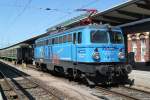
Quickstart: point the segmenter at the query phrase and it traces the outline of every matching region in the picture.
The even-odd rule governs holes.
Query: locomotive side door
[[[49,53],[50,63],[52,63],[53,56],[52,47],[53,46],[49,46]]]
[[[78,49],[80,42],[81,44],[82,32],[76,32],[78,33],[74,33],[73,36],[73,41],[72,52],[72,56],[73,62],[77,63],[78,61],[78,56],[77,58],[78,54]]]
[[[75,64],[77,61],[77,33],[73,33],[73,39],[72,52],[72,60]]]
[[[53,50],[52,46],[54,42],[54,39],[49,39],[48,41],[49,47],[48,45],[49,51],[48,49],[49,53],[48,51],[49,55],[49,59],[50,63],[52,63],[53,57]]]
[[[50,70],[54,70],[54,67],[52,63],[54,62],[52,62],[53,60],[53,54],[52,45],[51,45],[49,46],[48,47],[48,53],[49,59],[47,60],[49,60],[47,64],[47,69]]]

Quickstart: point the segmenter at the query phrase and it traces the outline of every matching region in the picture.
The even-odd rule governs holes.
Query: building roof
[[[6,49],[12,47],[14,47],[18,45],[26,43],[26,44],[30,44],[30,45],[34,44],[34,41],[39,38],[42,37],[46,36],[50,33],[47,32],[47,33],[42,34],[29,39],[23,41],[10,46],[2,48],[0,48],[0,50]]]
[[[101,23],[105,24],[106,23],[112,25],[120,25],[133,22],[136,21],[142,20],[145,19],[150,18],[150,0],[131,0],[127,2],[113,8],[111,8],[102,12],[99,12],[95,14],[92,16],[92,20],[97,23]],[[88,17],[89,14],[87,13],[88,14],[84,14],[71,19],[55,26],[48,29],[48,31],[55,27],[67,27],[71,26],[69,27],[76,25],[80,23],[80,21]]]
[[[132,1],[125,3],[119,6],[117,6],[111,9],[107,10],[103,12],[101,12],[93,16],[93,19],[97,21],[99,21],[103,23],[109,23],[113,25],[119,25],[132,22],[137,21],[144,19],[150,18],[150,0],[132,0]]]

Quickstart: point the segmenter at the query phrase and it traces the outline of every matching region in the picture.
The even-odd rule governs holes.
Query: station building
[[[150,32],[143,32],[139,33],[131,33],[127,35],[128,39],[128,53],[133,52],[134,54],[134,61],[137,62],[149,62],[150,60]]]

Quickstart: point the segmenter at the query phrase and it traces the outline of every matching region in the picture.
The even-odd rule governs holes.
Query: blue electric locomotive
[[[97,83],[121,83],[125,84],[127,83],[131,83],[131,82],[128,78],[128,74],[130,73],[132,68],[131,66],[126,64],[125,49],[124,39],[123,34],[120,28],[111,27],[111,28],[107,25],[89,25],[85,26],[81,26],[67,30],[63,31],[64,32],[51,33],[49,36],[37,39],[35,42],[34,55],[36,66],[42,68],[47,68],[47,69],[52,71],[66,74],[68,77],[79,78],[83,78],[87,80],[87,82],[93,84],[92,82]]]

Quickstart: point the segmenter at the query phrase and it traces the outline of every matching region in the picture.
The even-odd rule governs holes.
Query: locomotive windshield
[[[94,43],[108,43],[108,35],[106,31],[94,30],[92,30],[91,33],[91,42]]]
[[[113,31],[109,31],[110,39],[111,44],[112,43],[119,44],[123,43],[123,34],[122,36],[121,32]]]

